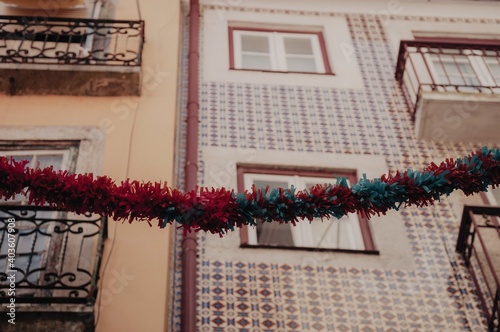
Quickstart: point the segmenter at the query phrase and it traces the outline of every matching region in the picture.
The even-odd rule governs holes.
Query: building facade
[[[498,114],[492,111],[500,106],[500,7],[496,1],[200,1],[199,30],[199,88],[198,185],[206,187],[227,187],[240,191],[256,186],[307,188],[317,183],[334,182],[341,176],[353,183],[361,177],[374,178],[398,170],[418,170],[432,162],[461,157],[484,146],[499,147]],[[235,231],[220,238],[216,235],[197,234],[196,331],[482,331],[498,328],[498,279],[493,278],[498,269],[498,222],[485,223],[494,231],[484,238],[492,252],[486,253],[476,241],[470,262],[462,257],[464,243],[470,239],[471,220],[461,228],[464,204],[495,205],[495,192],[471,197],[456,193],[431,206],[406,208],[369,219],[354,215],[342,219],[299,223],[295,228],[288,225],[264,225]],[[178,233],[175,245],[175,261],[173,329],[181,330],[182,294],[182,233]],[[187,59],[189,51],[189,3],[182,8],[185,21],[183,34],[180,119],[186,119],[187,85],[190,75]],[[184,142],[180,142],[178,173],[182,180]],[[183,137],[191,137],[185,126],[179,125]],[[490,264],[481,265],[487,255]],[[476,271],[483,265],[484,275]]]
[[[32,167],[52,165],[55,169],[109,176],[118,183],[128,178],[141,181],[166,181],[173,186],[174,143],[177,100],[180,2],[176,1],[151,2],[121,1],[21,1],[13,0],[0,3],[0,155],[29,160]],[[1,331],[169,331],[171,229],[160,231],[144,222],[115,221],[38,208],[25,208],[25,198],[19,197],[14,201],[1,203],[0,291],[2,300],[1,315],[7,317],[9,300],[7,274],[7,220],[14,217],[16,228],[16,326],[1,318]]]

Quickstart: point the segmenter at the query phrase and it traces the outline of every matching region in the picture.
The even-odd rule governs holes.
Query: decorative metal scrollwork
[[[0,205],[0,302],[5,302],[9,300],[7,296],[12,278],[7,278],[15,274],[16,302],[23,303],[91,303],[95,298],[97,291],[97,283],[108,219],[88,213],[84,215],[76,215],[46,207],[16,206]],[[16,252],[13,267],[8,264],[7,243],[8,236],[15,236]],[[8,232],[8,222],[15,219],[15,231]]]
[[[83,65],[140,66],[144,39],[144,21],[128,21],[58,18],[52,18],[41,21],[19,16],[0,16],[0,63],[76,64]]]

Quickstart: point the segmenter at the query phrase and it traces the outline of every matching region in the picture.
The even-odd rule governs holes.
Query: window
[[[65,212],[36,211],[37,221],[30,219],[28,213],[25,220],[16,220],[16,228],[18,232],[16,236],[16,256],[15,265],[18,271],[31,272],[26,275],[20,272],[16,272],[16,280],[22,280],[25,276],[27,282],[35,285],[44,278],[43,274],[45,273],[45,281],[49,281],[50,272],[54,272],[62,244],[67,236],[54,229],[64,227],[53,220]],[[74,171],[77,147],[72,144],[61,143],[57,144],[49,144],[41,147],[37,144],[25,144],[25,146],[21,145],[7,146],[0,145],[0,156],[13,157],[16,161],[29,160],[27,167],[35,168],[52,166],[54,170],[65,170]],[[6,265],[7,249],[6,233],[0,232],[0,272],[4,272],[8,269]],[[26,205],[26,197],[20,194],[8,201],[0,201],[0,205]],[[12,216],[6,211],[0,210],[0,220],[5,220]],[[30,295],[33,290],[26,290],[20,289],[17,293],[23,295]]]
[[[500,58],[483,56],[444,54],[429,54],[431,60],[433,71],[433,76],[437,84],[445,84],[461,86],[499,86],[500,82]],[[443,50],[448,52],[452,53],[452,50]]]
[[[338,220],[334,218],[326,219],[315,219],[310,223],[306,220],[298,223],[294,226],[290,224],[259,222],[256,227],[247,227],[242,233],[242,245],[285,248],[301,248],[330,249],[350,251],[375,251],[367,220],[355,214],[351,214]],[[335,178],[326,173],[320,172],[262,169],[240,167],[238,171],[239,190],[250,189],[254,185],[258,188],[263,189],[267,187],[274,188],[288,188],[292,185],[299,190],[306,189],[318,184],[335,183]],[[336,177],[345,176],[350,183],[357,181],[355,172],[336,173]]]
[[[230,49],[231,69],[238,69],[268,71],[306,73],[313,73],[332,74],[331,69],[328,62],[324,40],[321,32],[279,31],[273,30],[247,29],[230,27],[229,31]]]
[[[481,85],[477,75],[472,65],[467,56],[458,55],[454,56],[450,55],[439,55],[433,54],[430,55],[436,74],[436,80],[438,84],[464,85],[471,86],[477,86]]]
[[[474,87],[481,86],[500,86],[500,56],[497,43],[487,40],[450,39],[438,38],[420,38],[416,37],[416,41],[422,43],[423,47],[419,48],[419,52],[426,53],[426,62],[430,63],[430,70],[436,84]]]

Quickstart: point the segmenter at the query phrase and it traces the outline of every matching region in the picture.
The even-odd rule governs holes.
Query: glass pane
[[[479,79],[476,76],[475,72],[470,63],[468,57],[464,56],[445,56],[447,55],[439,57],[433,55],[433,63],[438,77],[437,77],[436,81],[441,84],[462,85],[466,85],[475,86],[480,85]]]
[[[339,231],[339,220],[332,218],[328,219],[325,219],[322,223],[321,219],[314,219],[311,223],[311,228],[313,239],[313,246],[319,248],[338,248],[339,238],[341,234]]]
[[[460,70],[461,75],[461,79],[465,80],[465,85],[469,85],[476,86],[480,85],[479,79],[477,78],[473,68],[472,67],[469,63],[459,63],[458,66]]]
[[[242,68],[245,69],[267,70],[272,70],[270,57],[267,55],[244,54],[242,54],[242,55]]]
[[[357,218],[350,218],[346,216],[340,219],[330,218],[332,219],[325,219],[323,222],[319,219],[312,220],[311,228],[313,239],[313,247],[336,249],[364,249],[362,248],[358,248],[356,242],[356,238],[360,238],[359,227]]]
[[[63,156],[60,154],[51,154],[49,155],[38,155],[37,158],[38,163],[40,168],[44,168],[52,165],[55,171],[56,170],[61,170],[62,166]]]
[[[41,255],[39,254],[35,254],[31,256],[29,256],[30,260],[29,271],[33,271],[42,267]],[[34,273],[29,274],[28,281],[34,284],[41,283],[43,283],[43,281],[39,280],[40,276],[40,272],[34,272]]]
[[[15,155],[11,157],[13,157],[15,161],[21,161],[26,160],[30,162],[25,166],[30,167],[32,167],[33,155],[29,154],[31,155]],[[15,197],[9,200],[8,203],[19,203],[25,199],[25,196],[22,194],[16,194]],[[6,157],[10,157],[12,156],[7,153],[5,155]]]
[[[291,229],[292,225],[288,224],[281,224],[274,222],[270,223],[266,222],[259,222],[256,227],[257,231],[257,243],[265,245],[288,246],[293,246],[294,244]],[[258,189],[264,190],[268,185],[270,189],[275,188],[287,188],[289,183],[282,181],[270,181],[258,180],[253,182]]]
[[[446,63],[443,63],[444,68],[444,72],[443,74],[445,77],[446,80],[446,74],[451,82],[452,78],[460,79],[460,74],[457,66],[453,63],[449,62],[444,62]],[[464,82],[459,82],[459,84],[462,84]]]
[[[267,245],[286,246],[293,246],[294,244],[292,236],[291,227],[294,227],[290,224],[281,224],[274,222],[269,223],[267,222],[259,222],[257,225],[257,239],[259,244]]]
[[[19,230],[19,234],[17,237],[17,253],[22,254],[26,254],[31,253],[32,250],[38,234],[35,232],[30,233],[33,230],[29,230],[25,229],[26,230]]]
[[[492,59],[494,60],[489,60],[486,62],[489,68],[490,72],[493,77],[496,86],[500,86],[500,59]]]
[[[28,167],[37,167],[39,163],[39,168],[44,168],[52,165],[54,168],[54,170],[61,170],[62,168],[63,154],[53,153],[55,154],[39,154],[35,152],[34,154],[16,154],[11,156],[17,161],[25,160],[29,161]],[[5,155],[6,157],[10,157],[9,152],[6,152]],[[36,160],[35,164],[33,163],[34,155],[36,155]]]
[[[288,55],[287,60],[287,67],[288,71],[307,72],[317,72],[316,63],[314,59],[312,58],[305,58],[289,57]]]
[[[34,254],[36,255],[17,255],[15,263],[16,267],[29,274],[26,279],[31,283],[38,284],[40,273],[39,271],[31,272],[42,267],[41,260],[41,255]],[[16,271],[16,280],[22,280],[22,273]]]
[[[464,63],[458,62],[458,66],[462,75],[466,76],[475,75],[474,71],[470,64],[468,63]]]
[[[4,232],[0,232],[0,257],[4,257],[5,254],[5,257],[8,253],[8,234],[5,230]],[[0,258],[0,261],[4,260]],[[0,270],[0,271],[4,271],[2,270]]]
[[[13,157],[17,161],[27,160],[28,162],[27,167],[37,167],[39,162],[41,168],[44,168],[48,166],[53,165],[55,170],[59,170],[62,168],[63,154],[37,155],[34,163],[34,154],[30,153],[31,154],[21,154],[9,155],[8,151],[3,154],[7,157]],[[21,194],[17,194],[14,198],[8,201],[8,203],[19,203],[25,199],[25,196]]]
[[[287,55],[313,55],[313,49],[311,43],[311,39],[309,38],[287,37],[284,37],[285,51]]]
[[[267,36],[241,35],[242,52],[250,52],[269,53],[269,37]]]
[[[264,189],[268,186],[271,188],[288,188],[288,184],[287,182],[279,181],[268,181],[256,180],[258,181],[254,181],[254,185],[258,188],[263,190]]]
[[[26,165],[29,167],[31,167],[33,158],[33,155],[29,154],[31,155],[18,155],[12,156],[16,161],[28,160],[30,162]],[[10,156],[7,152],[6,156],[9,157],[11,157]]]
[[[361,238],[359,226],[359,220],[355,217],[348,218],[347,216],[339,219],[332,217],[329,219],[324,219],[323,221],[319,218],[313,220],[310,225],[311,225],[312,239],[313,247],[335,249],[362,249],[357,246],[356,238]],[[324,184],[326,179],[318,179],[317,183],[309,180],[306,183],[306,187],[309,188],[317,184]],[[336,179],[333,178],[326,182],[335,184]],[[350,185],[350,181],[346,178],[348,185]]]

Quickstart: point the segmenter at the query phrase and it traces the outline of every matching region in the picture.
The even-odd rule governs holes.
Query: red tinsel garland
[[[255,218],[267,221],[290,222],[294,223],[304,218],[311,220],[316,217],[342,216],[347,213],[362,212],[367,215],[382,214],[392,208],[398,208],[401,204],[422,206],[431,203],[442,194],[448,194],[454,190],[461,190],[467,195],[486,190],[487,186],[500,184],[500,151],[484,149],[459,160],[448,159],[439,165],[433,163],[421,172],[409,171],[386,175],[374,180],[362,179],[350,189],[342,181],[336,185],[318,185],[308,190],[295,192],[291,189],[261,190],[256,188],[238,195],[225,188],[211,189],[203,188],[185,193],[168,187],[166,183],[147,183],[127,180],[118,185],[107,176],[95,177],[91,174],[71,174],[65,171],[54,172],[52,167],[32,169],[26,167],[27,161],[19,162],[0,156],[0,196],[7,200],[20,193],[27,195],[29,204],[40,205],[47,204],[57,209],[81,213],[91,212],[121,220],[148,220],[159,219],[158,225],[163,227],[175,220],[187,230],[202,230],[214,233],[224,233],[229,229],[255,223]]]

